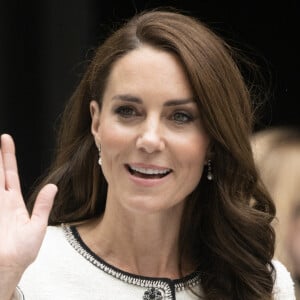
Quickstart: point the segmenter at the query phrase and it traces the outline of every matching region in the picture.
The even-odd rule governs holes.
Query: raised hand
[[[50,184],[44,186],[37,197],[35,205],[31,217],[28,213],[22,195],[17,167],[14,142],[10,135],[5,134],[1,136],[0,167],[0,296],[4,281],[7,286],[11,286],[9,281],[17,280],[28,266],[33,262],[37,255],[44,237],[48,221],[49,215],[57,189],[56,185]]]

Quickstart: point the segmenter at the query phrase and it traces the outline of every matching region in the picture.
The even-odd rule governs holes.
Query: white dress
[[[81,239],[75,227],[63,226],[49,226],[45,238],[38,256],[34,263],[29,266],[23,275],[19,285],[19,292],[16,292],[15,299],[36,300],[133,300],[169,300],[173,299],[180,300],[188,300],[199,299],[191,291],[192,288],[199,294],[203,295],[200,282],[200,275],[197,271],[182,279],[172,280],[165,278],[154,278],[138,276],[124,272],[108,264],[90,250]],[[277,273],[274,289],[274,300],[295,300],[293,282],[289,273],[283,265],[278,261],[272,261]]]

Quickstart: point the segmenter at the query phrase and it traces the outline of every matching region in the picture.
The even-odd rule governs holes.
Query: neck
[[[179,255],[178,242],[182,207],[175,208],[168,212],[151,214],[139,214],[121,210],[112,212],[108,206],[102,218],[82,225],[78,229],[80,234],[85,243],[98,255],[107,262],[115,266],[124,271],[138,275],[150,277],[165,277],[174,279],[181,277],[181,273],[179,269],[180,253]],[[189,273],[194,270],[183,270],[183,274]]]

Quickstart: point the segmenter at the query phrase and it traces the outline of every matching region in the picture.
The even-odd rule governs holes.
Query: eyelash
[[[192,122],[194,118],[188,113],[186,112],[181,111],[177,111],[173,113],[171,117],[171,120],[173,120],[178,124],[184,124]],[[181,120],[175,119],[176,116],[180,116]],[[181,119],[184,118],[184,120]]]
[[[194,118],[191,114],[184,111],[176,111],[172,113],[172,114],[169,118],[169,120],[173,121],[178,125],[186,124],[191,122],[195,119]],[[125,105],[126,106],[120,106],[115,109],[115,113],[121,117],[121,118],[128,119],[132,117],[135,117],[140,115],[137,110],[133,107]],[[177,118],[179,117],[180,119]]]
[[[137,110],[134,108],[130,106],[120,106],[116,108],[115,111],[116,114],[123,118],[129,118],[135,116],[139,115],[138,114]]]

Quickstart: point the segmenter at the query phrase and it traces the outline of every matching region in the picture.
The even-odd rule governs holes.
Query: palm
[[[18,173],[13,140],[9,135],[3,135],[1,139],[0,164],[0,239],[1,243],[0,248],[0,268],[11,270],[24,270],[35,258],[41,245],[47,225],[49,215],[57,188],[51,184],[45,186],[38,195],[34,209],[31,218],[29,215],[24,202],[21,191]]]

